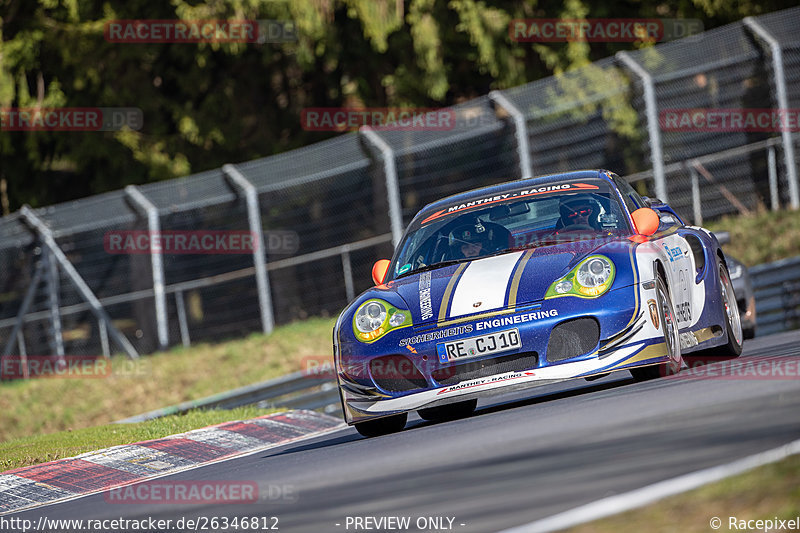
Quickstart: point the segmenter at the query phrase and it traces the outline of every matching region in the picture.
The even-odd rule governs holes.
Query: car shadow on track
[[[531,396],[509,400],[494,401],[478,408],[475,412],[464,418],[471,418],[522,407],[540,404],[613,389],[638,383],[632,377],[622,378],[613,375],[602,379],[602,381],[590,384],[583,384],[566,389],[553,391]],[[290,447],[263,457],[271,457],[335,446],[365,439],[349,427],[344,434],[338,432],[331,436],[313,442]],[[734,357],[695,357],[690,354],[684,356],[690,368],[716,363],[722,360],[735,359]],[[427,421],[414,417],[409,420],[405,430],[430,426],[446,423],[448,421]]]
[[[577,386],[567,389],[550,392],[539,395],[508,401],[496,402],[481,408],[476,411],[472,416],[476,416],[527,406],[588,394],[604,391],[636,383],[633,378],[628,377],[611,381],[605,381],[589,385],[583,385]]]
[[[364,439],[356,432],[354,428],[345,428],[341,431],[348,431],[344,434],[338,432],[328,437],[322,438],[310,443],[304,443],[293,446],[290,443],[288,448],[280,450],[275,453],[267,453],[260,458],[275,457],[300,452],[335,446]]]
[[[500,411],[538,404],[611,389],[634,383],[633,378],[629,378],[573,387],[569,389],[549,392],[534,396],[528,396],[524,398],[497,402],[492,403],[479,409],[467,418],[485,415]],[[263,458],[273,457],[340,445],[365,439],[352,428],[344,434],[338,432],[326,438],[322,438],[313,442],[289,447],[263,456]],[[409,420],[406,430],[446,423],[446,421],[425,421],[418,418]]]

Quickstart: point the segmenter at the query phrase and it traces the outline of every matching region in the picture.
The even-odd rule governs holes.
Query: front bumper
[[[345,419],[350,424],[378,417],[563,381],[668,361],[661,324],[655,325],[648,309],[648,301],[655,299],[655,291],[638,285],[613,290],[596,299],[558,298],[511,310],[500,311],[488,317],[443,324],[425,331],[398,332],[376,346],[348,343],[337,347],[337,369]],[[437,344],[510,329],[517,328],[523,345],[512,352],[468,359],[473,369],[468,372],[445,372],[450,367],[463,365],[462,361],[442,363],[437,356]],[[558,359],[547,353],[554,328],[564,323],[587,318],[596,320],[599,326],[598,340],[591,349],[572,357]],[[388,356],[398,358],[397,370],[410,379],[409,390],[393,391],[380,386],[381,381],[375,378],[369,361]]]

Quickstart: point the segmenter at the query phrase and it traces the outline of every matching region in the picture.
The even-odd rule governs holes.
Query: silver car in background
[[[735,294],[743,331],[744,338],[749,339],[754,337],[756,332],[756,312],[755,297],[751,279],[747,267],[737,259],[726,253],[725,254],[726,260]],[[714,232],[721,246],[730,243],[730,233],[726,231]]]

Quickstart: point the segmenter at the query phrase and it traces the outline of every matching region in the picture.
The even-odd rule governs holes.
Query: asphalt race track
[[[453,531],[478,532],[495,531],[541,519],[602,498],[780,446],[800,438],[800,378],[797,374],[800,351],[800,331],[749,340],[738,363],[763,363],[766,367],[795,370],[794,376],[740,376],[736,379],[691,379],[683,376],[635,384],[624,371],[594,382],[572,381],[484,401],[471,418],[435,424],[414,418],[402,433],[364,440],[351,428],[311,440],[177,474],[160,480],[256,480],[263,500],[250,505],[150,505],[106,503],[102,493],[5,517],[27,518],[154,518],[262,516],[277,516],[279,531],[357,531],[347,517],[411,517],[410,531],[436,531],[416,527],[417,517],[450,517]],[[282,495],[268,502],[270,485]]]

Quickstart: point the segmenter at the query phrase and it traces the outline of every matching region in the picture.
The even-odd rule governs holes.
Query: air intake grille
[[[388,392],[404,392],[417,389],[427,388],[428,384],[425,378],[409,358],[402,355],[389,355],[376,358],[371,360],[369,365],[371,377],[375,384],[382,389]]]
[[[534,352],[525,352],[505,356],[467,362],[438,369],[432,372],[432,378],[442,385],[452,385],[467,380],[515,371],[521,371],[536,368],[538,364],[538,354]]]
[[[546,358],[548,362],[557,362],[584,354],[595,348],[598,343],[600,331],[598,322],[592,318],[580,318],[558,324],[552,331],[547,349]]]

